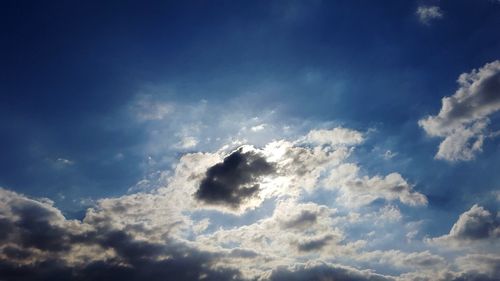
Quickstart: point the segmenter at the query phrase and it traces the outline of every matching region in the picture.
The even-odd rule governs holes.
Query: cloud
[[[416,15],[417,15],[420,22],[426,25],[428,25],[433,21],[443,18],[443,14],[441,10],[438,6],[420,6],[417,8]]]
[[[482,207],[476,204],[471,207],[471,209],[461,214],[449,233],[449,234],[429,240],[430,242],[441,243],[459,247],[464,245],[469,242],[484,241],[494,242],[500,238],[500,218],[496,215],[491,213]]]
[[[205,178],[203,178],[195,195],[196,198],[208,204],[218,204],[227,205],[233,208],[237,208],[249,198],[254,196],[258,192],[260,187],[258,182],[260,177],[273,173],[275,169],[272,163],[267,162],[264,157],[253,151],[244,151],[243,146],[224,158],[223,162],[218,163],[207,170]]]
[[[206,280],[234,280],[240,275],[237,269],[214,268],[212,264],[217,255],[197,250],[172,240],[165,244],[137,239],[132,234],[113,226],[112,222],[104,225],[96,224],[96,220],[89,220],[90,223],[66,220],[59,211],[49,204],[36,200],[30,199],[16,193],[0,189],[0,209],[2,229],[0,248],[0,278],[7,280],[148,280],[164,280],[166,276],[176,276],[176,280],[197,280],[202,277]]]
[[[457,259],[457,264],[461,272],[458,275],[454,280],[455,281],[463,280],[488,281],[498,280],[498,276],[500,276],[500,258],[498,255],[480,254],[473,254],[469,255],[466,255]]]
[[[429,251],[417,252],[403,252],[399,250],[394,250],[384,251],[376,250],[378,251],[367,252],[360,255],[358,259],[366,261],[372,261],[388,266],[399,268],[416,268],[421,269],[428,268],[442,268],[446,265],[446,261],[443,257],[433,254]]]
[[[359,177],[359,166],[350,163],[341,165],[332,171],[328,178],[325,179],[323,184],[329,187],[339,189],[342,195],[338,198],[339,203],[346,205],[353,205],[358,206],[370,204],[377,199],[384,199],[390,201],[398,200],[406,204],[414,206],[423,205],[427,205],[427,200],[426,196],[418,192],[414,191],[412,186],[398,173],[391,173],[385,176],[363,177]]]
[[[176,145],[176,147],[183,149],[189,149],[195,147],[198,143],[199,142],[195,137],[189,136],[184,136]]]
[[[327,280],[350,281],[392,281],[397,279],[389,276],[385,276],[373,273],[369,271],[363,271],[348,267],[333,265],[325,263],[309,263],[307,264],[298,264],[292,267],[284,267],[274,270],[269,278],[270,281],[300,281],[305,280],[318,281]]]
[[[465,161],[473,159],[477,153],[481,151],[484,139],[488,136],[487,130],[487,126],[489,122],[489,116],[500,110],[500,61],[495,61],[486,64],[478,70],[474,69],[469,73],[465,73],[461,74],[458,80],[460,86],[454,95],[442,98],[442,106],[440,112],[435,116],[429,116],[419,121],[419,125],[424,129],[429,136],[444,138],[435,157],[438,159],[442,159],[450,161]]]
[[[311,251],[315,251],[320,250],[326,246],[330,241],[334,239],[334,236],[330,235],[326,235],[318,237],[314,237],[298,243],[297,247],[299,251],[306,252]]]
[[[253,126],[249,129],[253,132],[258,132],[264,130],[267,124],[258,124],[260,125]]]
[[[131,110],[139,121],[156,121],[163,120],[167,116],[174,112],[174,105],[165,102],[159,101],[155,101],[151,95],[141,95],[137,97],[137,98],[131,106],[130,108]]]
[[[183,153],[173,170],[159,172],[155,180],[149,179],[143,183],[152,186],[140,192],[92,201],[82,220],[67,220],[49,199],[32,199],[17,193],[0,189],[0,260],[0,278],[8,280],[45,280],[49,279],[68,280],[161,280],[174,276],[179,280],[280,280],[279,268],[286,268],[293,275],[315,278],[322,262],[343,259],[355,261],[369,243],[349,228],[354,225],[366,224],[367,233],[381,227],[367,221],[402,221],[404,217],[395,202],[380,208],[372,215],[360,215],[365,221],[355,221],[359,205],[372,210],[374,206],[364,206],[374,200],[397,201],[411,205],[426,199],[400,176],[361,176],[362,167],[349,162],[349,157],[357,144],[363,142],[362,133],[344,128],[334,128],[320,133],[306,133],[305,136],[273,141],[259,148],[246,145],[232,151],[226,148],[210,152]],[[333,278],[352,278],[344,280],[394,280],[372,272],[329,264],[324,265],[325,276]],[[347,193],[352,204],[337,204],[345,199]],[[324,185],[335,174],[335,185]],[[299,264],[305,260],[315,262],[306,267]],[[355,182],[363,182],[363,189],[357,189]]]
[[[328,145],[332,146],[341,145],[355,145],[360,143],[364,141],[363,134],[357,131],[339,127],[329,130],[324,129],[320,130],[311,130],[302,140],[303,142],[318,145]]]

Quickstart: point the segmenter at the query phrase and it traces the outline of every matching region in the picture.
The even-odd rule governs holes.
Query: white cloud
[[[391,173],[383,177],[379,176],[370,177],[366,176],[362,177],[359,176],[359,167],[351,163],[341,165],[337,168],[331,171],[330,176],[326,178],[323,184],[328,187],[339,189],[342,195],[337,200],[339,203],[344,205],[359,206],[368,204],[380,198],[390,201],[398,200],[405,204],[413,206],[428,204],[426,196],[413,190],[413,186],[408,183],[399,173]]]
[[[181,148],[182,149],[187,149],[195,147],[198,143],[199,142],[195,137],[189,136],[185,136],[177,143],[177,147]]]
[[[473,159],[477,153],[482,150],[484,139],[489,136],[487,130],[487,126],[489,122],[489,116],[500,110],[500,61],[495,61],[485,65],[481,68],[477,70],[473,70],[469,73],[461,74],[458,80],[460,87],[454,95],[442,98],[442,107],[437,116],[429,116],[419,121],[419,125],[424,129],[429,136],[444,138],[435,157],[438,159],[442,159],[450,161],[465,161]]]
[[[329,145],[333,146],[342,145],[354,145],[359,144],[364,141],[363,134],[357,131],[339,127],[329,130],[321,129],[323,130],[312,130],[303,138],[302,142],[318,145]]]
[[[251,131],[256,132],[264,130],[267,124],[258,124],[260,125],[253,126],[251,127]]]
[[[443,14],[441,10],[438,6],[419,6],[417,9],[416,13],[421,23],[428,25],[433,21],[436,20],[443,18]]]

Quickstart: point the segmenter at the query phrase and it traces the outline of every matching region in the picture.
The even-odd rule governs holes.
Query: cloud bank
[[[141,192],[114,198],[104,198],[88,209],[83,220],[69,220],[47,199],[32,198],[0,188],[0,277],[6,280],[162,280],[174,278],[178,280],[455,280],[475,280],[493,277],[497,273],[498,261],[493,254],[469,252],[467,257],[446,259],[430,248],[424,251],[374,250],[379,239],[406,239],[406,233],[396,234],[386,226],[405,220],[400,207],[411,208],[425,207],[428,199],[397,172],[381,175],[368,175],[360,165],[349,161],[350,156],[365,139],[363,132],[340,128],[315,130],[293,140],[275,140],[259,148],[247,145],[231,150],[223,149],[213,152],[184,153],[163,184],[149,192]],[[432,240],[463,239],[497,239],[498,220],[493,214],[475,205],[471,210],[463,214],[448,235]],[[381,266],[398,270],[378,272],[371,267]],[[355,235],[352,228],[364,228],[367,234]],[[440,243],[427,243],[429,248]]]

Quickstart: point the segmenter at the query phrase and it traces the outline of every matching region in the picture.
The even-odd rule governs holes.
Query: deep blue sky
[[[422,0],[200,1],[0,1],[0,233],[0,275],[0,279],[10,281],[56,276],[62,280],[123,280],[123,276],[138,280],[179,276],[179,280],[194,280],[200,276],[181,275],[192,271],[213,280],[248,280],[230,277],[233,270],[260,280],[312,280],[329,277],[336,280],[442,280],[496,280],[500,273],[500,140],[500,0]],[[361,274],[354,269],[369,269]]]
[[[146,94],[154,99],[182,104],[193,104],[203,100],[225,108],[213,114],[235,113],[234,103],[245,103],[249,109],[279,109],[280,120],[307,120],[309,127],[330,122],[361,130],[377,129],[371,140],[356,155],[370,173],[401,172],[428,195],[431,207],[456,212],[473,197],[498,186],[499,145],[496,140],[487,141],[482,154],[470,162],[453,164],[433,159],[440,139],[429,139],[417,124],[419,119],[439,111],[441,98],[455,93],[458,75],[497,59],[500,55],[500,5],[487,1],[460,0],[456,1],[226,1],[135,1],[49,1],[2,1],[0,9],[0,121],[0,186],[30,195],[49,197],[68,212],[80,209],[71,200],[119,195],[157,169],[165,169],[179,157],[179,152],[172,149],[162,152],[167,159],[155,168],[144,167],[151,152],[143,147],[149,140],[151,127],[131,121],[126,111],[139,95]],[[415,13],[418,5],[439,5],[445,16],[427,25],[421,23]],[[390,163],[375,157],[374,146],[399,153]],[[67,159],[73,164],[58,163],[58,159]],[[112,158],[121,153],[119,161]]]

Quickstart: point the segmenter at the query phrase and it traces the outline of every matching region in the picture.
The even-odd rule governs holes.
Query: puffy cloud
[[[496,215],[489,212],[489,211],[478,205],[473,205],[470,210],[467,211],[460,215],[457,221],[453,226],[449,233],[449,234],[429,240],[433,242],[449,244],[456,246],[464,245],[465,242],[486,241],[493,242],[499,238],[500,238],[500,218]]]
[[[442,107],[437,116],[429,116],[419,121],[419,125],[431,136],[444,138],[435,157],[438,159],[442,159],[450,161],[470,160],[474,158],[476,154],[482,150],[483,141],[488,135],[487,130],[487,126],[489,122],[489,116],[500,110],[500,60],[485,64],[481,69],[475,69],[468,73],[461,74],[458,80],[460,86],[454,95],[442,98]]]
[[[419,6],[417,9],[416,13],[421,23],[428,25],[433,21],[436,20],[443,18],[443,14],[439,6]]]

